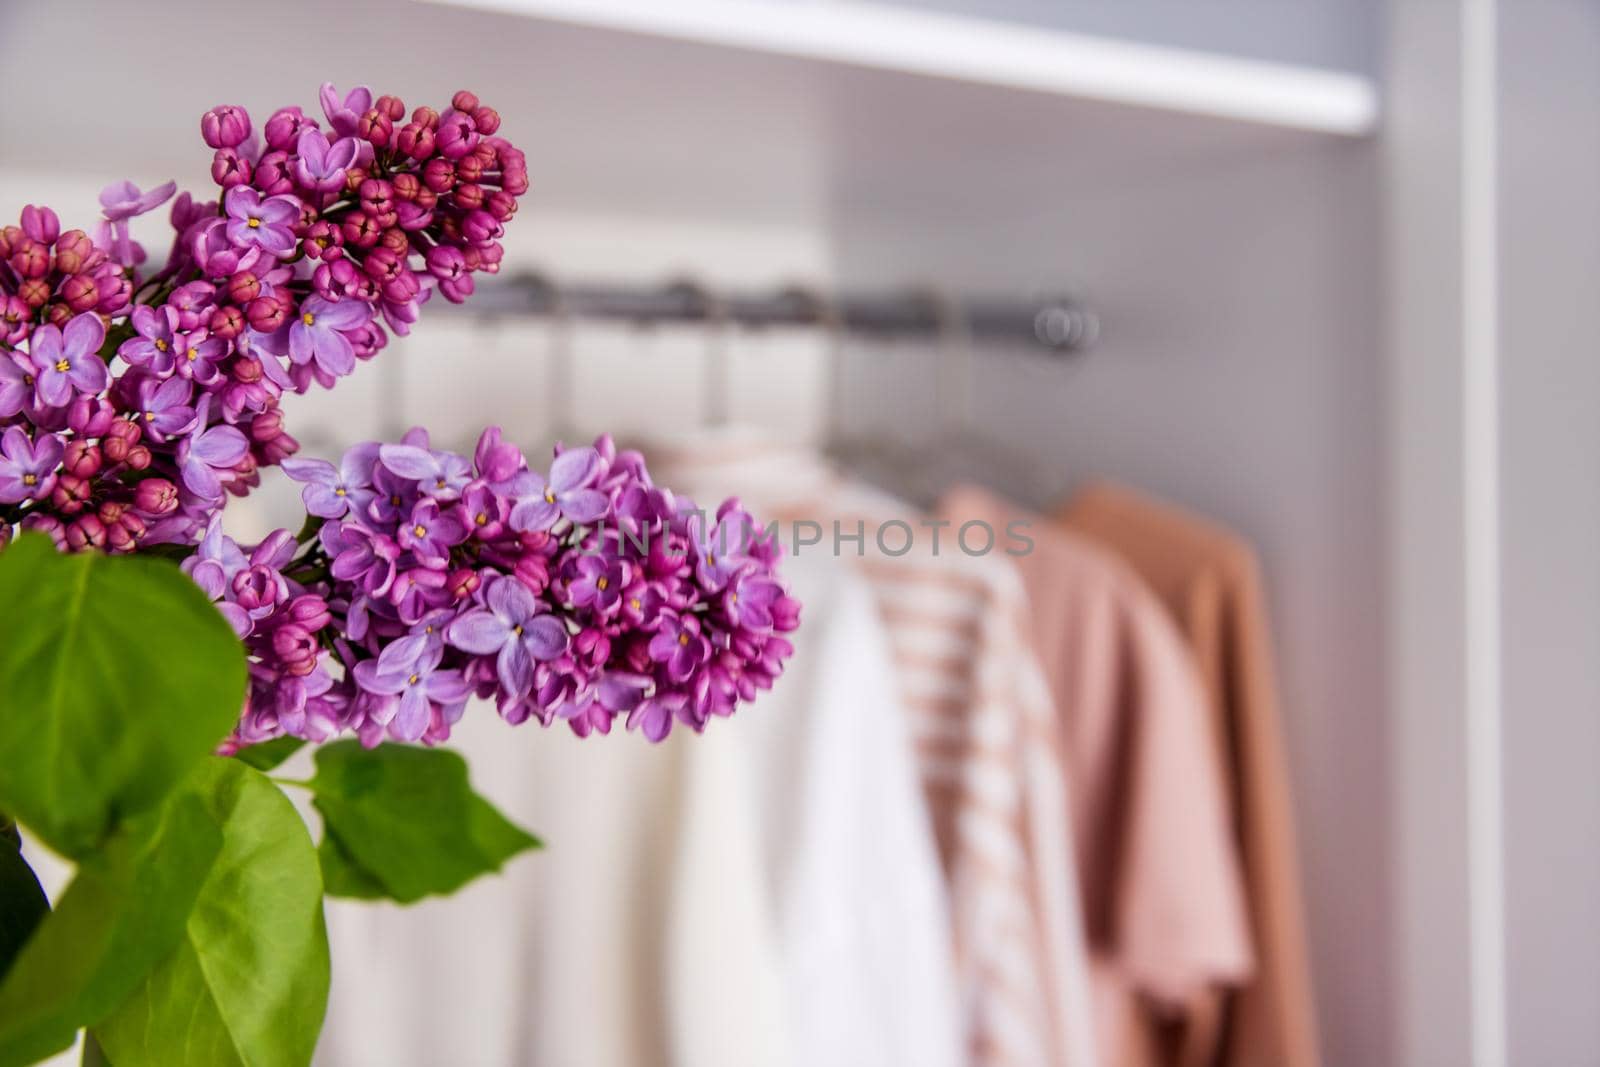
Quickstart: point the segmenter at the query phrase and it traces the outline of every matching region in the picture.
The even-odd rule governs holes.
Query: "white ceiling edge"
[[[1015,89],[1345,136],[1363,136],[1375,130],[1379,114],[1378,92],[1372,80],[1358,75],[1109,39],[867,3],[757,3],[740,0],[424,0],[445,6],[466,7],[570,24]]]

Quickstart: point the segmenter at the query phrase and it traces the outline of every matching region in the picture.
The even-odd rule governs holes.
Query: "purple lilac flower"
[[[296,155],[291,162],[290,169],[297,183],[304,189],[321,193],[334,193],[343,188],[347,171],[357,161],[359,141],[353,136],[341,137],[331,144],[326,136],[318,130],[309,128],[301,131],[296,144]]]
[[[472,471],[470,463],[463,457],[449,453],[435,453],[424,447],[403,444],[382,446],[379,453],[383,465],[398,476],[415,481],[419,492],[436,500],[447,501],[458,499],[469,481]]]
[[[106,387],[109,377],[105,361],[97,354],[105,338],[105,327],[98,315],[86,313],[70,319],[64,329],[51,325],[42,326],[33,333],[30,343],[30,356],[36,377],[35,387],[38,403],[58,408],[70,402],[75,392],[95,395]]]
[[[585,555],[577,561],[575,578],[569,583],[569,594],[572,604],[581,607],[591,607],[605,617],[616,612],[631,576],[631,567],[624,560]]]
[[[56,470],[62,459],[64,446],[60,438],[52,434],[44,434],[34,442],[21,427],[13,426],[0,435],[0,503],[12,503],[46,497],[56,485]]]
[[[408,654],[411,650],[397,643],[390,645],[377,659],[360,662],[355,669],[356,680],[366,691],[396,698],[396,707],[388,730],[397,740],[414,741],[421,739],[429,724],[431,704],[464,704],[471,690],[458,670],[440,669],[444,648],[425,649],[416,654]]]
[[[710,656],[711,647],[702,635],[700,621],[696,616],[663,611],[659,629],[649,643],[648,650],[651,659],[663,664],[670,680],[677,682],[687,681]]]
[[[290,323],[288,337],[288,350],[291,360],[298,365],[314,360],[318,366],[336,377],[349,374],[354,368],[354,349],[344,331],[354,331],[372,319],[371,308],[357,300],[330,301],[318,296],[310,296],[302,303],[299,316]]]
[[[463,651],[482,656],[495,655],[498,678],[506,693],[521,697],[532,689],[534,663],[554,659],[566,650],[569,638],[560,620],[551,615],[539,613],[540,605],[532,592],[514,577],[497,577],[487,588],[483,608],[468,612],[457,619],[446,629],[446,641]]]
[[[222,496],[222,485],[217,472],[231,470],[249,452],[249,442],[237,428],[225,425],[217,425],[178,440],[175,457],[183,485],[202,500],[215,500]],[[206,402],[202,401],[196,420],[198,425],[204,425],[206,420]]]
[[[442,513],[436,500],[425,498],[415,505],[408,520],[399,526],[398,541],[402,548],[412,553],[424,567],[444,567],[449,561],[449,549],[463,542],[468,534],[465,527],[452,513]]]
[[[357,86],[341,98],[333,84],[329,82],[323,84],[320,90],[320,102],[331,126],[340,136],[356,137],[360,117],[374,106],[372,92],[365,86]]]
[[[170,181],[143,193],[130,181],[124,180],[105,187],[99,195],[104,217],[97,235],[97,243],[113,255],[116,261],[125,266],[132,266],[143,259],[143,251],[131,239],[128,219],[147,213],[170,198],[176,190],[176,183]]]
[[[168,374],[174,369],[174,349],[179,328],[179,313],[170,306],[152,307],[145,304],[134,307],[130,321],[137,335],[122,343],[117,353],[132,366],[145,368],[156,374]]]
[[[300,205],[289,195],[277,195],[264,198],[253,188],[242,184],[229,189],[223,200],[228,218],[226,233],[228,240],[235,246],[242,248],[256,247],[274,256],[285,256],[293,252],[297,241],[291,228],[299,219]]]
[[[521,472],[512,482],[511,490],[517,501],[511,512],[510,521],[512,528],[521,531],[548,530],[563,518],[575,524],[586,524],[598,521],[608,509],[610,503],[604,494],[589,488],[600,472],[600,456],[594,448],[580,448],[565,451],[554,460],[548,479],[532,471]]]
[[[723,511],[714,525],[708,522],[702,513],[691,514],[687,524],[690,540],[694,553],[696,577],[708,591],[721,591],[748,563],[748,549],[754,530],[748,515],[739,508]]]
[[[15,417],[33,396],[35,379],[30,367],[25,367],[11,354],[0,351],[0,419]]]
[[[145,379],[139,384],[137,414],[145,435],[157,443],[163,443],[170,437],[186,430],[195,422],[195,409],[189,404],[193,391],[190,382],[175,376],[164,381]]]
[[[301,497],[310,515],[328,519],[338,519],[349,513],[363,515],[375,494],[371,484],[373,463],[377,449],[357,447],[348,451],[339,469],[326,461],[311,459],[288,459],[279,464],[289,478],[305,484]]]

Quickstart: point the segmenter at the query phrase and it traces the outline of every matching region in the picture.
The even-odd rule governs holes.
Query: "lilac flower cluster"
[[[473,292],[473,272],[498,270],[503,229],[529,185],[524,155],[497,134],[500,116],[467,91],[458,92],[443,113],[421,106],[407,115],[401,100],[358,88],[343,96],[326,84],[321,93],[326,125],[293,106],[276,110],[257,134],[245,109],[226,105],[205,113],[200,124],[221,196],[211,202],[178,195],[171,210],[174,243],[163,267],[145,276],[146,251],[132,238],[130,223],[174,197],[173,182],[145,192],[125,180],[101,192],[102,219],[92,232],[62,229],[54,211],[29,205],[17,226],[0,227],[0,545],[17,525],[44,530],[63,548],[123,552],[163,543],[191,545],[209,528],[227,493],[242,495],[259,483],[259,470],[296,452],[278,406],[282,394],[329,386],[386,344],[389,332],[405,335],[434,289],[456,302]]]
[[[289,735],[318,741],[352,730],[369,746],[385,738],[435,743],[446,739],[471,695],[493,699],[508,723],[565,721],[579,736],[609,732],[616,716],[658,741],[678,722],[698,730],[771,685],[794,649],[782,635],[798,626],[799,607],[776,574],[781,547],[732,499],[712,518],[653,483],[639,453],[618,452],[607,437],[588,447],[559,450],[547,473],[530,469],[522,453],[492,428],[483,433],[473,459],[430,448],[426,433],[415,429],[398,444],[367,443],[349,450],[338,467],[320,460],[286,460],[284,471],[301,483],[310,521],[300,544],[284,530],[246,552],[212,526],[186,569],[220,606],[251,651],[252,688],[233,746]]]
[[[322,86],[325,125],[293,106],[275,111],[258,134],[244,108],[219,106],[200,119],[220,196],[213,202],[178,195],[170,211],[175,236],[166,262],[151,274],[129,224],[175,197],[173,182],[147,191],[122,181],[101,192],[102,219],[92,232],[64,230],[49,208],[26,207],[18,226],[0,227],[0,548],[19,526],[48,532],[61,548],[132,552],[164,545],[228,619],[249,653],[251,685],[230,749],[283,735],[319,740],[352,731],[365,743],[444,740],[472,694],[493,699],[507,721],[567,722],[578,735],[609,731],[616,716],[658,741],[678,722],[699,729],[771,685],[789,654],[800,607],[776,577],[780,549],[733,500],[710,519],[652,483],[642,458],[601,439],[594,447],[559,450],[548,472],[538,472],[491,428],[472,459],[432,449],[424,432],[351,450],[340,465],[291,459],[299,445],[283,428],[281,395],[333,384],[411,325],[434,290],[457,302],[472,294],[474,272],[499,270],[503,229],[529,185],[524,155],[498,135],[499,115],[463,90],[442,113],[358,88],[343,95]],[[220,516],[227,494],[246,495],[273,464],[301,483],[309,521],[299,537],[282,530],[247,550],[222,533]]]

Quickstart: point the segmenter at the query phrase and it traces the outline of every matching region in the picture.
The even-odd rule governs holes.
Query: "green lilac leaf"
[[[325,831],[324,837],[318,848],[318,853],[326,895],[332,897],[369,900],[388,898],[388,894],[384,886],[350,857],[348,852],[331,833]]]
[[[285,736],[243,748],[233,754],[235,758],[262,772],[273,770],[287,760],[305,744],[303,740],[293,737]]]
[[[49,912],[49,902],[34,872],[21,853],[20,845],[7,838],[0,839],[0,980],[4,977],[29,937]]]
[[[203,805],[223,845],[202,886],[177,948],[94,1033],[115,1067],[302,1067],[310,1062],[326,1008],[330,977],[329,953],[322,904],[323,892],[316,851],[303,820],[277,786],[258,772],[233,759],[215,758],[205,761],[184,787]]]
[[[94,553],[60,554],[43,535],[24,535],[0,554],[0,806],[62,855],[81,860],[113,830],[118,820],[153,807],[232,729],[242,705],[246,680],[244,650],[232,630],[195,584],[169,562]]]
[[[0,985],[0,1067],[30,1064],[69,1047],[80,1028],[99,1022],[121,1004],[143,979],[182,939],[187,917],[224,842],[200,800],[181,792],[156,811],[144,814],[109,839],[104,849],[85,860],[54,910],[34,931]]]
[[[339,863],[360,868],[359,884],[365,891],[381,885],[385,895],[404,904],[426,896],[449,894],[480,875],[499,870],[510,857],[540,844],[536,838],[510,822],[470,787],[466,762],[456,752],[387,743],[369,751],[353,740],[321,746],[316,753],[317,774],[311,782],[313,802],[323,816],[330,844],[324,843],[324,862],[331,853]],[[347,871],[335,870],[340,880],[350,877]]]

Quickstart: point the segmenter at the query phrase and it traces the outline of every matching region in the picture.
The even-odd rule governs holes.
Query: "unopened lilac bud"
[[[487,212],[480,210],[474,210],[462,222],[461,233],[473,245],[483,245],[500,237],[504,231],[500,222]]]
[[[60,232],[59,218],[53,210],[48,207],[41,207],[29,204],[24,207],[21,214],[21,228],[28,237],[47,246],[55,242]]]
[[[17,287],[16,296],[31,309],[36,309],[44,305],[49,300],[51,293],[51,288],[49,284],[44,278],[37,277],[24,279]]]
[[[371,216],[361,213],[352,215],[343,222],[342,233],[345,243],[361,249],[371,248],[377,243],[383,228]]]
[[[517,211],[517,201],[515,197],[503,190],[494,190],[487,197],[485,207],[494,217],[502,222],[509,220]]]
[[[475,290],[475,283],[470,274],[463,274],[454,278],[444,279],[439,282],[439,289],[448,301],[459,304],[464,302]]]
[[[133,296],[133,285],[128,277],[119,273],[111,276],[96,276],[96,284],[100,292],[100,298],[95,310],[108,315],[117,314],[128,308]]]
[[[264,197],[292,192],[295,188],[289,166],[288,154],[281,150],[275,150],[264,154],[256,164],[253,179],[253,185]]]
[[[257,298],[250,303],[247,310],[247,318],[251,328],[263,333],[274,333],[287,319],[287,309],[276,297],[268,295]]]
[[[164,478],[149,478],[137,483],[134,500],[135,506],[139,511],[158,517],[168,515],[179,507],[179,495],[176,485],[171,481]]]
[[[486,164],[474,154],[470,154],[457,160],[455,164],[455,174],[458,184],[464,182],[478,182],[483,176]]]
[[[443,280],[457,277],[465,273],[466,268],[465,259],[459,249],[453,246],[439,245],[430,250],[425,258],[427,269],[436,278]]]
[[[420,106],[412,112],[411,121],[428,128],[436,131],[440,118],[439,113],[430,107]]]
[[[450,574],[447,580],[446,587],[453,598],[457,600],[464,600],[470,597],[477,591],[481,584],[481,579],[478,573],[470,568],[460,568]]]
[[[275,630],[272,637],[272,650],[285,671],[291,675],[302,676],[309,674],[315,669],[319,649],[315,636],[305,628],[293,623],[286,623]]]
[[[405,230],[391,229],[384,231],[384,235],[378,238],[378,248],[387,248],[403,264],[405,258],[411,254],[411,238],[405,236]]]
[[[501,123],[500,115],[492,108],[485,106],[480,106],[472,111],[474,123],[480,134],[487,136],[495,134],[499,128]]]
[[[272,408],[255,415],[247,428],[248,436],[257,443],[265,443],[273,440],[283,433],[283,418],[281,410],[277,408]]]
[[[55,247],[55,267],[64,274],[75,274],[84,269],[89,257],[94,250],[91,239],[81,230],[72,230],[60,235]]]
[[[41,278],[48,273],[50,266],[50,258],[47,246],[30,237],[24,237],[14,248],[9,259],[10,264],[21,278],[35,279]]]
[[[332,260],[325,260],[316,267],[312,276],[312,285],[315,292],[325,299],[336,302],[349,296],[358,276],[358,269],[348,258],[340,258]]]
[[[476,94],[468,90],[462,89],[453,94],[451,102],[452,108],[458,111],[470,112],[476,110],[480,105],[480,101]]]
[[[364,268],[367,274],[382,284],[396,277],[405,269],[400,257],[387,247],[377,247],[368,255]]]
[[[225,189],[251,183],[253,172],[251,164],[234,148],[218,148],[214,155],[211,167],[211,177],[216,184]]]
[[[278,110],[268,120],[263,132],[268,149],[288,152],[294,150],[302,130],[317,128],[317,121],[306,116],[299,107],[286,107]]]
[[[321,596],[307,593],[295,597],[287,606],[285,614],[288,620],[310,632],[315,632],[327,626],[331,621],[331,616],[327,602]]]
[[[108,431],[115,417],[115,410],[107,400],[101,397],[80,394],[73,402],[69,410],[68,425],[76,433],[84,437],[95,438],[102,436]]]
[[[425,126],[412,122],[401,127],[396,137],[396,150],[412,159],[420,162],[428,159],[434,154],[436,144],[434,131]]]
[[[152,461],[152,454],[147,446],[140,444],[130,448],[124,461],[130,468],[137,471],[147,469]]]
[[[359,274],[351,285],[351,294],[354,298],[369,303],[375,303],[378,299],[380,294],[376,283],[371,277],[364,274]]]
[[[437,157],[429,160],[423,167],[422,180],[431,189],[437,193],[443,193],[453,189],[456,179],[455,166],[448,160]]]
[[[531,185],[525,168],[502,169],[500,185],[504,191],[515,196],[520,196],[526,193]]]
[[[58,477],[51,495],[51,503],[55,510],[65,515],[74,515],[83,510],[90,498],[92,489],[90,482],[86,479],[69,473],[64,473]]]
[[[64,524],[56,516],[37,512],[31,512],[20,522],[23,529],[41,532],[50,537],[59,551],[68,548]]]
[[[246,325],[245,314],[237,307],[222,307],[214,310],[208,321],[207,328],[211,335],[229,341],[242,333]]]
[[[362,209],[370,214],[379,214],[391,209],[394,191],[392,184],[386,180],[370,178],[362,182],[358,191]]]
[[[420,295],[422,287],[417,275],[408,269],[402,268],[402,273],[381,284],[380,288],[383,299],[390,304],[406,304]]]
[[[357,122],[357,136],[377,147],[387,147],[394,130],[393,120],[373,107],[365,112]]]
[[[128,419],[120,418],[114,420],[103,436],[101,444],[104,459],[117,463],[125,461],[129,449],[138,442],[142,432],[137,424]]]
[[[236,602],[247,611],[254,611],[260,608],[270,608],[278,602],[281,592],[276,572],[264,565],[254,565],[240,569],[234,576],[231,587]]]
[[[63,455],[63,466],[68,473],[84,479],[90,479],[99,473],[103,462],[100,446],[81,438],[75,438],[66,445]]]
[[[252,384],[260,381],[265,374],[260,359],[253,355],[242,354],[235,357],[229,367],[229,374],[235,381],[246,384]]]
[[[405,106],[401,98],[386,94],[378,97],[373,104],[374,109],[392,121],[398,123],[405,115]]]
[[[248,114],[243,107],[224,105],[212,109],[203,115],[201,121],[202,136],[208,146],[216,149],[233,148],[244,142],[249,136],[251,125]]]
[[[66,528],[66,540],[69,547],[77,552],[88,548],[99,549],[104,548],[106,541],[106,528],[96,515],[81,515]]]
[[[260,280],[255,273],[248,271],[242,271],[233,275],[228,281],[226,291],[228,298],[235,304],[244,305],[249,303],[260,296],[262,287]]]
[[[256,445],[255,458],[262,466],[274,466],[298,452],[300,447],[299,442],[289,433],[281,433],[270,441]]]
[[[133,551],[145,530],[142,520],[131,514],[123,514],[115,524],[102,520],[106,533],[107,548],[112,552],[125,553]]]
[[[474,210],[482,207],[485,201],[485,192],[482,186],[474,182],[464,182],[457,185],[455,192],[455,202],[463,210]]]
[[[399,201],[394,212],[395,226],[404,233],[415,233],[425,229],[433,222],[434,215],[431,210],[414,201]]]
[[[72,311],[81,313],[92,309],[99,303],[100,293],[92,277],[80,274],[68,278],[61,287],[60,294],[63,301]]]

